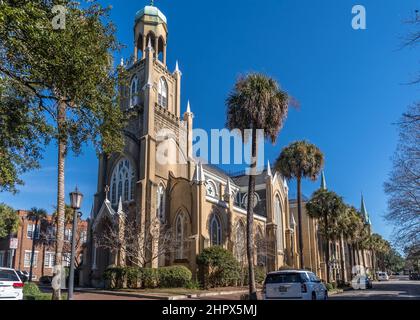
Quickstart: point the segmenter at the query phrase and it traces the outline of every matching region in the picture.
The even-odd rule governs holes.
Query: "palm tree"
[[[335,193],[336,192],[320,189],[314,193],[311,199],[307,202],[306,207],[309,216],[320,221],[320,231],[325,240],[325,257],[327,282],[330,282],[330,274],[329,270],[330,252],[329,241],[337,239],[337,220],[340,215],[344,214],[346,208],[342,198]]]
[[[47,217],[47,213],[46,210],[33,207],[30,211],[27,216],[28,220],[35,222],[33,231],[32,236],[32,245],[31,258],[30,265],[29,282],[33,281],[32,280],[33,268],[34,257],[35,247],[37,240],[40,236],[40,232],[38,231],[38,227],[40,223],[40,221],[42,222]]]
[[[251,171],[249,177],[247,204],[247,252],[249,276],[249,293],[250,299],[256,299],[256,293],[254,269],[253,228],[255,180],[257,161],[257,130],[263,130],[265,138],[270,139],[273,144],[276,140],[279,132],[283,125],[288,113],[289,97],[287,93],[281,89],[277,81],[265,75],[256,73],[253,73],[239,79],[226,100],[227,110],[227,121],[226,126],[231,130],[240,130],[243,140],[249,139],[246,135],[246,130],[251,129],[252,140],[251,163]]]
[[[356,262],[356,258],[355,244],[358,240],[359,231],[362,226],[362,222],[356,208],[352,206],[347,206],[345,214],[341,216],[338,222],[342,231],[342,235],[344,239],[351,247],[351,252],[349,255],[351,261],[350,264],[352,267],[360,262]]]
[[[300,267],[304,269],[303,248],[302,221],[301,194],[301,183],[303,178],[309,178],[314,181],[318,176],[324,165],[324,156],[318,147],[306,141],[297,141],[284,148],[276,162],[275,168],[288,180],[296,177],[297,183],[297,194],[298,216],[299,251],[300,263]]]

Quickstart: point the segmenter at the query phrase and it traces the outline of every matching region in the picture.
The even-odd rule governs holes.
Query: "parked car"
[[[0,268],[0,300],[23,300],[23,287],[24,285],[17,273],[14,269],[6,268]]]
[[[26,271],[16,270],[16,272],[23,283],[27,282],[29,279],[29,273]]]
[[[385,272],[377,272],[377,277],[378,281],[388,281],[389,279],[389,275]]]
[[[264,282],[263,293],[263,300],[280,300],[284,299],[297,300],[324,300],[328,299],[328,292],[325,286],[315,274],[306,270],[281,270],[283,271],[272,272],[267,275]]]
[[[418,273],[410,273],[409,275],[409,279],[412,280],[420,280],[420,274]]]
[[[372,282],[370,278],[368,276],[364,275],[358,275],[354,277],[351,282],[352,288],[355,290],[362,290],[371,289],[372,287]]]

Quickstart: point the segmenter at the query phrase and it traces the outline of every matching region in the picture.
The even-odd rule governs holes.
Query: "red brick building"
[[[55,246],[56,224],[51,215],[48,215],[46,219],[40,222],[36,231],[35,228],[35,222],[28,218],[29,211],[18,210],[20,222],[18,230],[15,234],[0,240],[0,267],[9,267],[18,270],[27,271],[29,274],[33,240],[35,244],[33,267],[33,280],[37,282],[41,276],[52,276],[55,259]],[[88,222],[84,220],[80,220],[78,224],[78,228],[76,236],[76,267],[82,265],[83,261],[83,253],[87,237],[87,232]],[[65,226],[64,240],[65,240],[63,251],[63,262],[64,266],[70,266],[70,259],[72,232],[72,223]]]

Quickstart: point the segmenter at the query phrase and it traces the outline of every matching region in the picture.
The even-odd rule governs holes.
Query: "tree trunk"
[[[304,267],[303,245],[302,224],[302,218],[301,197],[301,177],[297,177],[297,196],[298,216],[298,232],[299,252],[300,268],[303,269]]]
[[[373,267],[373,277],[376,281],[377,277],[376,272],[377,267],[376,269],[376,250],[372,250],[373,257],[372,261],[373,259],[372,263]]]
[[[356,248],[356,244],[352,244],[352,247],[354,259],[354,263],[355,265],[359,265],[360,264],[359,259]]]
[[[351,278],[352,276],[352,271],[353,265],[354,263],[353,258],[352,256],[353,252],[352,248],[350,244],[347,244],[347,246],[349,254],[349,263],[351,274]]]
[[[249,300],[256,300],[257,298],[255,279],[254,268],[254,259],[253,226],[254,204],[255,180],[256,169],[257,161],[257,153],[256,130],[254,127],[252,130],[252,148],[251,171],[249,177],[248,195],[247,204],[247,251],[248,267],[249,289]]]
[[[363,266],[366,270],[365,254],[365,252],[363,248],[361,249],[362,257]]]
[[[343,234],[341,234],[339,242],[340,243],[340,247],[341,265],[341,279],[343,282],[343,284],[346,280],[345,267],[344,255],[345,257],[344,243]]]
[[[38,216],[37,218],[36,216],[35,225],[32,234],[32,243],[31,256],[30,265],[29,280],[27,281],[32,282],[33,270],[34,254],[35,250],[36,232],[39,220]]]
[[[330,256],[330,248],[328,234],[328,217],[326,213],[324,216],[324,225],[325,231],[324,229],[325,247],[325,257],[326,271],[327,283],[330,283],[330,268],[329,264]]]
[[[61,277],[66,276],[61,274],[62,262],[62,255],[64,240],[64,231],[65,209],[65,162],[67,143],[64,126],[66,117],[66,107],[64,102],[60,101],[58,108],[58,117],[57,121],[58,133],[58,180],[57,186],[58,190],[57,195],[57,223],[56,246],[55,265],[53,279],[54,282],[61,285]],[[58,286],[53,289],[53,300],[61,300],[61,290]],[[60,267],[60,271],[56,270]]]

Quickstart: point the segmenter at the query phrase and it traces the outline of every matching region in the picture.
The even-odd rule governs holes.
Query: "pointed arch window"
[[[210,222],[210,242],[212,246],[221,246],[222,244],[222,237],[221,224],[219,218],[218,219],[217,215],[213,214],[213,215]]]
[[[282,215],[281,202],[280,198],[276,195],[275,201],[275,205],[274,209],[275,213],[275,222],[277,225],[277,250],[282,250],[284,249],[283,242],[283,222]]]
[[[159,218],[161,222],[165,222],[166,218],[165,211],[165,197],[166,193],[163,185],[161,184],[160,184],[157,190],[156,205],[156,214],[158,218]]]
[[[136,77],[135,75],[131,81],[130,90],[130,108],[134,107],[135,106],[139,103],[139,93],[138,95],[139,89],[138,91],[139,83],[137,75]]]
[[[176,219],[175,226],[175,236],[176,244],[175,257],[177,260],[181,260],[185,258],[185,217],[184,213],[179,213]]]
[[[166,80],[162,77],[163,78],[160,78],[158,85],[158,105],[164,108],[167,108],[168,106],[168,88]]]
[[[135,181],[135,175],[133,167],[130,162],[127,158],[122,158],[117,164],[114,168],[113,172],[111,176],[111,201],[112,205],[116,205],[121,197],[123,201],[130,201],[134,199],[133,185],[133,181]]]

